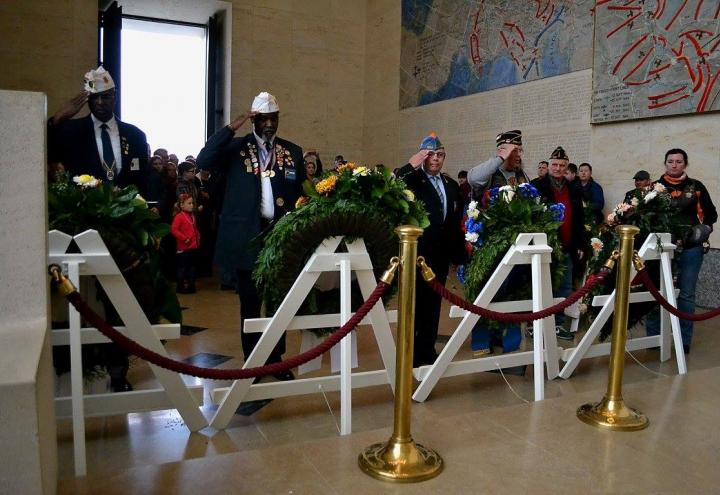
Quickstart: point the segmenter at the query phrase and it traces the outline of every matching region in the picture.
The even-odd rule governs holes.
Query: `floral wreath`
[[[516,186],[507,185],[490,189],[487,194],[488,204],[487,209],[480,209],[477,201],[471,201],[468,207],[465,225],[465,239],[469,246],[472,256],[470,264],[458,267],[458,278],[465,286],[465,294],[468,299],[474,300],[482,289],[502,258],[520,233],[541,232],[547,235],[548,244],[553,250],[552,278],[554,283],[559,283],[564,269],[560,261],[562,251],[558,235],[558,230],[564,218],[565,207],[562,203],[546,204],[542,202],[537,189],[530,184],[524,183]],[[504,298],[508,300],[525,299],[529,294],[528,287],[513,287]]]
[[[407,224],[425,227],[430,224],[423,206],[401,180],[397,179],[386,169],[371,169],[351,163],[347,163],[334,170],[323,173],[322,180],[313,185],[309,180],[303,183],[304,195],[297,200],[294,210],[282,217],[265,238],[254,269],[253,276],[269,311],[274,312],[294,282],[308,259],[327,237],[344,236],[348,239],[363,238],[369,253],[377,279],[382,274],[392,256],[397,255],[397,239],[394,229],[400,225]]]

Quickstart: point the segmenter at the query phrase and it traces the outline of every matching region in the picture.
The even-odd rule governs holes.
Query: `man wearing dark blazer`
[[[408,164],[400,168],[398,176],[424,204],[431,224],[424,231],[418,242],[418,254],[424,257],[442,284],[446,282],[450,263],[461,264],[464,260],[464,237],[461,227],[464,204],[458,183],[449,176],[441,172],[446,155],[444,147],[435,133],[431,133],[420,145],[420,151],[411,157]],[[414,352],[414,367],[433,363],[437,357],[435,346],[440,316],[441,298],[418,276],[416,288],[416,302]]]
[[[241,339],[246,361],[259,340],[260,334],[242,332],[245,319],[260,317],[261,301],[251,275],[261,246],[251,241],[291,209],[302,192],[302,183],[305,178],[302,148],[293,143],[276,136],[279,122],[279,107],[273,95],[263,91],[254,100],[250,110],[211,136],[197,158],[197,163],[200,169],[222,174],[225,179],[225,188],[216,243],[216,262],[223,271],[233,270],[237,275],[237,290],[240,298],[241,320]],[[278,362],[285,350],[284,336],[269,357],[267,362]],[[235,137],[235,133],[249,118],[253,122],[253,132],[241,137]],[[285,380],[294,378],[290,371],[276,375],[278,379]]]
[[[148,148],[145,133],[135,126],[118,120],[114,115],[115,101],[115,85],[109,73],[100,67],[85,74],[85,90],[67,103],[48,121],[48,158],[50,162],[60,162],[71,175],[88,174],[119,187],[135,185],[146,200],[158,200],[147,196],[150,173],[148,161]],[[87,101],[90,111],[90,115],[77,119],[71,118],[81,110]]]
[[[49,163],[61,163],[72,176],[87,174],[119,187],[135,185],[146,200],[157,200],[148,194],[149,179],[148,150],[145,134],[135,126],[120,121],[114,116],[115,100],[115,86],[111,76],[103,67],[85,73],[85,90],[63,105],[47,122],[48,159]],[[111,379],[111,389],[116,392],[132,391],[133,387],[127,380],[129,365],[128,353],[110,343],[105,350],[107,369]],[[78,119],[72,119],[87,103],[91,114]],[[110,303],[102,290],[99,295],[107,309]]]

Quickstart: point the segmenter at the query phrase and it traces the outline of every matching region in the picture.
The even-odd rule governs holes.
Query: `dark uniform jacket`
[[[581,190],[566,181],[566,187],[568,187],[570,192],[570,202],[572,210],[571,241],[571,246],[569,254],[576,260],[578,250],[586,251],[588,244],[584,223],[584,215],[583,198]],[[552,185],[550,181],[550,175],[548,174],[534,184],[542,199],[549,204],[556,203]]]
[[[222,175],[225,179],[224,196],[220,217],[216,245],[216,261],[225,271],[252,270],[258,255],[260,246],[249,242],[261,233],[262,222],[260,212],[261,200],[260,157],[254,133],[241,137],[234,137],[234,133],[227,125],[211,136],[197,158],[198,168]],[[292,209],[302,190],[301,185],[304,179],[303,153],[300,147],[286,140],[276,137],[274,141],[275,162],[273,170],[275,173],[271,180],[274,204],[274,216],[276,220]]]
[[[419,254],[425,256],[428,262],[437,273],[447,273],[449,263],[461,264],[465,262],[464,236],[461,228],[464,204],[458,183],[446,174],[440,173],[447,200],[447,214],[444,220],[441,201],[433,184],[428,178],[422,167],[415,169],[410,164],[406,164],[398,171],[398,177],[406,183],[409,188],[415,194],[417,199],[423,202],[429,218],[430,224],[419,239],[418,248]]]
[[[72,176],[84,174],[88,174],[107,182],[106,171],[102,164],[96,141],[92,118],[89,114],[84,118],[67,120],[55,125],[48,123],[48,159],[52,162],[60,162]],[[135,185],[146,200],[158,200],[159,198],[152,197],[149,190],[150,172],[148,161],[148,149],[145,133],[135,126],[116,119],[120,136],[121,160],[122,166],[120,172],[114,179],[114,184],[119,187],[125,187],[129,185]]]

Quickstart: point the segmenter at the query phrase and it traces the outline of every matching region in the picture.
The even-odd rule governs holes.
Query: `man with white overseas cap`
[[[200,169],[222,174],[225,179],[225,191],[216,244],[216,262],[223,271],[234,271],[237,275],[237,291],[240,299],[241,319],[241,337],[244,356],[246,361],[261,336],[257,333],[243,333],[242,329],[245,319],[260,317],[261,301],[251,275],[260,249],[257,242],[250,243],[256,236],[272,227],[273,223],[294,207],[296,201],[302,192],[302,184],[305,179],[302,148],[293,143],[277,137],[279,118],[279,106],[274,96],[266,92],[262,92],[254,98],[250,111],[243,114],[211,136],[197,157],[197,164]],[[278,362],[285,350],[284,337],[269,356],[268,362]],[[253,131],[241,137],[235,137],[235,133],[249,118],[252,122]],[[292,379],[292,372],[275,375],[280,379]]]
[[[110,74],[101,66],[85,74],[83,91],[63,105],[47,122],[48,159],[49,163],[61,163],[71,176],[86,174],[118,187],[135,185],[142,196],[148,200],[158,201],[149,186],[151,171],[148,161],[148,148],[145,133],[133,125],[118,120],[115,116],[116,91],[114,82]],[[110,376],[112,389],[116,392],[132,391],[133,387],[127,380],[129,365],[128,354],[113,344],[104,344],[100,351],[104,356],[104,363]],[[138,298],[144,312],[153,324],[159,318],[158,309],[151,298]],[[114,308],[102,291],[98,296],[106,309],[106,317],[113,321]],[[72,119],[87,104],[91,113],[83,118]]]
[[[150,175],[148,160],[148,148],[145,133],[135,126],[118,120],[115,116],[116,91],[114,82],[109,72],[101,66],[85,74],[83,91],[63,105],[48,121],[48,161],[62,163],[65,169],[72,175],[88,174],[119,187],[135,185],[146,199],[153,200],[158,199],[149,197],[147,188]],[[87,102],[91,115],[77,119],[71,119],[85,106]]]

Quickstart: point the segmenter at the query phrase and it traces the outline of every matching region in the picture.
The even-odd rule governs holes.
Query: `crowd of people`
[[[51,178],[64,169],[73,175],[91,174],[121,188],[134,183],[160,218],[172,225],[171,234],[161,242],[167,273],[176,275],[178,293],[196,292],[195,276],[212,274],[212,266],[218,266],[222,288],[234,288],[239,295],[242,328],[245,319],[260,317],[261,301],[251,275],[260,247],[252,240],[270,229],[279,218],[292,210],[306,183],[316,185],[324,168],[318,150],[303,151],[299,145],[279,137],[280,106],[274,96],[263,91],[253,99],[250,109],[211,136],[197,157],[188,156],[182,161],[162,147],[151,153],[143,131],[114,117],[115,87],[111,77],[102,67],[87,73],[84,91],[64,105],[48,122],[48,143]],[[603,222],[605,202],[602,186],[594,180],[591,163],[574,164],[562,146],[558,146],[537,164],[537,177],[530,180],[523,161],[524,151],[520,129],[498,133],[495,153],[485,161],[459,173],[456,181],[442,171],[448,153],[437,134],[432,133],[422,140],[419,151],[394,172],[425,205],[431,223],[419,241],[419,254],[425,256],[441,282],[446,282],[450,265],[467,262],[461,221],[472,199],[487,208],[488,191],[493,188],[531,183],[545,202],[564,204],[565,216],[558,230],[565,276],[557,285],[555,296],[566,297],[581,283],[588,250],[585,224]],[[676,208],[681,211],[694,237],[678,240],[684,247],[678,258],[680,295],[679,306],[682,311],[693,311],[695,287],[703,255],[703,245],[718,216],[704,184],[687,176],[688,156],[682,149],[671,149],[665,156],[664,173],[657,181],[670,191]],[[435,346],[440,314],[440,297],[419,281],[417,288],[414,365],[418,366],[434,362],[437,357]],[[472,347],[477,356],[492,351],[492,343],[500,343],[505,353],[519,348],[521,337],[519,327],[510,327],[496,336],[481,324],[473,332]],[[246,360],[259,340],[259,334],[239,332]],[[648,188],[652,183],[650,173],[640,170],[633,176],[636,188]],[[561,314],[556,316],[557,334],[560,339],[573,340]],[[688,352],[692,337],[692,322],[682,322],[683,341]],[[282,339],[268,358],[268,363],[280,361],[285,345]],[[87,103],[91,112],[86,118],[72,119]],[[648,333],[657,333],[657,319],[648,320]],[[291,371],[276,375],[279,380],[294,379]],[[333,161],[333,168],[346,162],[340,154]],[[237,134],[248,121],[251,125],[247,134]],[[117,387],[127,391],[127,381]]]

